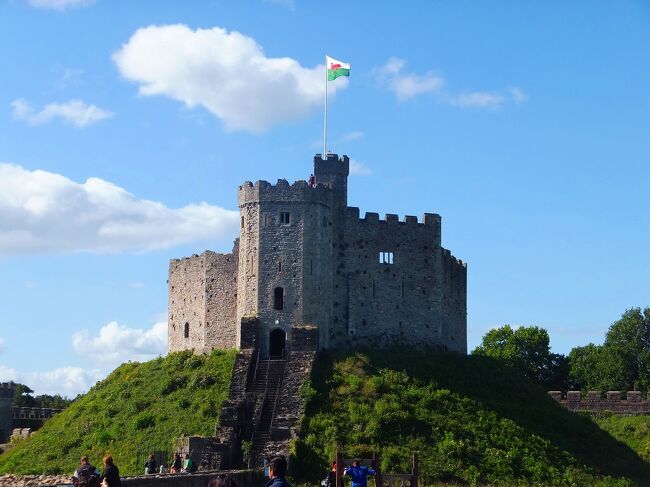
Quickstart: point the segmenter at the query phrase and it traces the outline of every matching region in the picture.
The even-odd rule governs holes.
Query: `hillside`
[[[622,416],[602,412],[600,413],[588,414],[602,429],[606,431],[614,437],[636,451],[645,461],[650,461],[650,416],[641,415],[635,416]]]
[[[312,375],[312,384],[303,390],[309,400],[302,428],[302,438],[294,446],[293,474],[302,481],[315,481],[322,477],[335,453],[336,444],[345,445],[348,456],[367,456],[376,451],[381,452],[383,471],[402,473],[409,471],[411,450],[419,450],[421,474],[425,481],[444,480],[473,484],[484,483],[499,485],[650,485],[650,469],[634,451],[602,430],[589,417],[568,412],[553,401],[545,392],[525,380],[517,371],[502,366],[487,357],[467,356],[445,353],[420,353],[409,351],[369,351],[361,353],[322,355]]]
[[[69,473],[74,471],[82,454],[87,454],[98,467],[104,452],[111,452],[123,474],[140,474],[143,466],[139,464],[139,456],[148,450],[159,449],[170,450],[176,438],[182,435],[213,435],[223,399],[227,398],[235,351],[214,351],[210,356],[195,356],[190,352],[179,352],[144,363],[127,363],[122,365],[61,413],[50,420],[34,435],[0,457],[0,473]]]

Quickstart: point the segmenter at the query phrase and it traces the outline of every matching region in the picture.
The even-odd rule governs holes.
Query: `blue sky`
[[[626,308],[650,305],[650,4],[644,1],[564,2],[378,2],[230,1],[178,2],[46,0],[7,0],[0,3],[0,269],[0,380],[20,380],[43,392],[76,395],[125,359],[144,360],[165,352],[168,259],[208,250],[229,251],[237,230],[236,186],[246,180],[306,179],[315,153],[321,152],[324,54],[352,64],[352,77],[331,82],[329,148],[354,160],[348,202],[364,211],[416,215],[434,211],[443,217],[443,245],[468,264],[468,336],[471,350],[489,328],[505,324],[541,326],[549,330],[554,351],[568,353],[572,347],[602,340],[606,329]]]

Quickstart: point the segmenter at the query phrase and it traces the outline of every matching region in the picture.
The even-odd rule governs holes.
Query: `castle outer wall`
[[[240,213],[240,237],[230,255],[208,252],[183,259],[171,260],[169,278],[169,351],[190,349],[205,353],[213,348],[241,348],[241,319],[258,317],[257,343],[263,357],[269,356],[280,337],[282,349],[290,352],[293,331],[304,324],[318,327],[318,348],[353,348],[367,346],[395,346],[440,347],[466,354],[466,265],[441,246],[441,217],[427,212],[421,221],[408,215],[401,222],[396,214],[380,219],[377,213],[368,213],[360,219],[358,208],[347,207],[348,157],[329,154],[325,161],[318,154],[314,159],[315,188],[300,180],[292,184],[280,179],[275,186],[265,181],[246,182],[237,190]]]

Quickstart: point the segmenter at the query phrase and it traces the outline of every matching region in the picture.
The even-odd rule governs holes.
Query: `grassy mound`
[[[650,416],[641,415],[635,416],[622,416],[604,412],[590,415],[595,422],[605,431],[637,452],[645,461],[650,462]]]
[[[420,353],[409,351],[369,351],[361,353],[340,353],[321,356],[313,372],[311,384],[303,389],[308,402],[300,439],[294,446],[293,474],[298,480],[314,482],[324,475],[339,443],[349,456],[368,456],[375,452],[381,453],[383,472],[409,473],[411,451],[419,451],[421,475],[426,483],[443,480],[469,484],[586,486],[603,485],[650,485],[650,469],[634,451],[605,432],[587,416],[570,413],[557,404],[542,390],[525,380],[517,371],[502,366],[488,358],[444,353]]]
[[[0,457],[0,473],[28,474],[33,473],[70,473],[74,471],[82,455],[87,454],[93,464],[99,467],[104,454],[110,451],[122,474],[140,474],[143,468],[139,463],[139,454],[144,451],[157,449],[171,450],[175,439],[182,435],[213,435],[223,399],[227,397],[235,351],[214,351],[210,356],[196,356],[189,352],[179,352],[144,363],[128,363],[122,365],[61,413],[50,420],[35,434]]]

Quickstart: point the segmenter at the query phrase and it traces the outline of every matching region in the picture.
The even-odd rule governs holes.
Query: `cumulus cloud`
[[[405,60],[399,58],[391,57],[383,67],[377,68],[374,71],[379,80],[388,86],[395,94],[400,101],[404,101],[421,94],[428,93],[435,93],[440,91],[444,84],[443,78],[430,71],[423,75],[419,75],[412,73],[403,73],[403,69],[406,64]]]
[[[67,366],[54,369],[50,371],[36,372],[22,372],[10,367],[0,365],[0,381],[12,381],[22,383],[27,385],[34,390],[36,395],[45,394],[60,394],[64,396],[72,397],[85,392],[98,381],[104,378],[107,373],[98,369]]]
[[[89,5],[95,2],[95,0],[28,0],[28,3],[32,6],[38,8],[50,9],[62,11],[69,7],[77,7]]]
[[[364,176],[368,176],[372,174],[372,170],[370,168],[358,161],[350,158],[350,167],[349,167],[351,175]]]
[[[83,183],[77,183],[59,174],[41,170],[30,171],[16,165],[0,163],[0,256],[49,252],[88,252],[103,253],[129,250],[144,251],[169,247],[193,241],[234,237],[237,231],[238,213],[202,202],[172,209],[157,201],[139,199],[119,186],[99,178],[89,178]]]
[[[182,24],[153,26],[138,29],[124,45],[112,57],[122,76],[139,84],[139,93],[146,96],[163,95],[182,102],[189,108],[202,106],[222,121],[227,129],[255,132],[261,132],[276,124],[300,119],[321,108],[324,93],[323,64],[306,69],[298,61],[287,57],[277,58],[267,57],[262,48],[254,39],[235,31],[229,32],[219,27],[193,30]],[[329,92],[333,93],[347,86],[347,77],[329,85]]]
[[[21,120],[33,125],[41,125],[52,121],[56,119],[60,119],[77,127],[81,128],[111,117],[115,114],[111,112],[100,108],[94,105],[88,104],[78,99],[70,100],[64,103],[52,103],[45,105],[45,107],[39,111],[35,110],[25,99],[17,99],[12,102],[13,115],[15,119]]]
[[[527,100],[527,96],[520,87],[509,87],[502,92],[472,91],[464,91],[456,94],[445,89],[447,80],[431,71],[421,74],[405,72],[406,60],[392,57],[382,66],[374,69],[373,72],[378,82],[393,92],[399,101],[406,101],[419,95],[432,94],[441,102],[464,108],[498,108],[509,102],[520,104]]]
[[[167,322],[158,322],[149,329],[129,328],[114,321],[102,327],[97,335],[93,336],[86,330],[75,333],[72,338],[73,348],[77,354],[91,358],[103,364],[114,366],[129,360],[144,361],[152,359],[166,352],[167,344]]]

